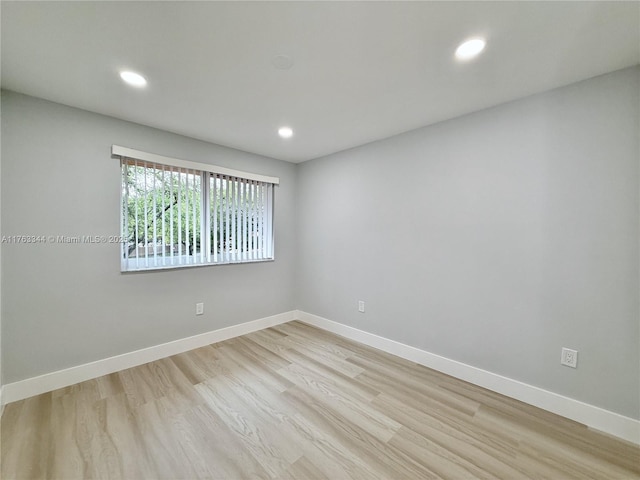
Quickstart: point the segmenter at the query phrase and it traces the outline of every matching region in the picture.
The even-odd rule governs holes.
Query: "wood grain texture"
[[[7,405],[1,421],[1,471],[3,479],[289,479],[528,479],[640,479],[640,447],[606,435],[569,420],[299,322],[291,322]]]

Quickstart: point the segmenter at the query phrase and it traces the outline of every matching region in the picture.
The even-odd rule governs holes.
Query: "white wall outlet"
[[[203,315],[204,311],[204,303],[196,303],[196,315]]]
[[[578,351],[566,348],[563,347],[561,355],[561,364],[574,368],[577,368]]]
[[[365,311],[365,302],[363,301],[358,301],[358,311],[362,313],[366,312]]]

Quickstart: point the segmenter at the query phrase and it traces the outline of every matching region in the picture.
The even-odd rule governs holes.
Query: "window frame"
[[[120,252],[121,273],[134,273],[185,268],[235,264],[270,262],[275,260],[275,235],[274,222],[275,210],[274,206],[275,186],[279,184],[279,178],[265,175],[241,171],[224,167],[178,159],[141,151],[117,145],[111,145],[111,156],[120,160],[120,234],[122,238]],[[148,263],[148,254],[145,254],[145,265],[141,266],[136,251],[136,266],[132,266],[127,250],[128,246],[125,236],[125,198],[123,185],[125,165],[148,168],[169,167],[171,172],[185,173],[200,177],[200,252],[192,254],[195,261],[199,256],[200,260],[193,263],[183,263],[179,256],[162,257],[163,264],[170,257],[172,264],[152,265]],[[226,182],[225,193],[230,185],[236,189],[242,184],[245,188],[250,185],[260,186],[264,196],[262,202],[264,211],[263,220],[266,224],[259,240],[265,243],[267,250],[261,258],[251,258],[242,248],[242,241],[244,237],[240,237],[241,246],[239,256],[237,250],[231,255],[228,246],[226,252],[212,251],[212,215],[217,215],[218,211],[212,212],[211,197],[211,183]],[[173,264],[173,258],[179,258],[180,264]],[[153,241],[157,243],[157,237],[154,232]],[[146,246],[150,243],[145,238]],[[189,253],[185,258],[189,260]],[[237,197],[233,201],[238,202]],[[217,241],[215,235],[213,241]],[[228,235],[225,240],[229,240]]]

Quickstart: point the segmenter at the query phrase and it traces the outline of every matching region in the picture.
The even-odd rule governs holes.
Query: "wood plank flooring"
[[[3,479],[289,479],[493,479],[545,478],[550,479],[640,479],[640,448],[571,421],[299,322],[292,322],[6,405],[1,424],[1,473]]]

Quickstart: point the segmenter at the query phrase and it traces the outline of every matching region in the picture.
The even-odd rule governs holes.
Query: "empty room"
[[[4,479],[332,479],[640,479],[640,2],[416,2],[7,1],[0,1],[1,32],[0,283],[0,478]]]

